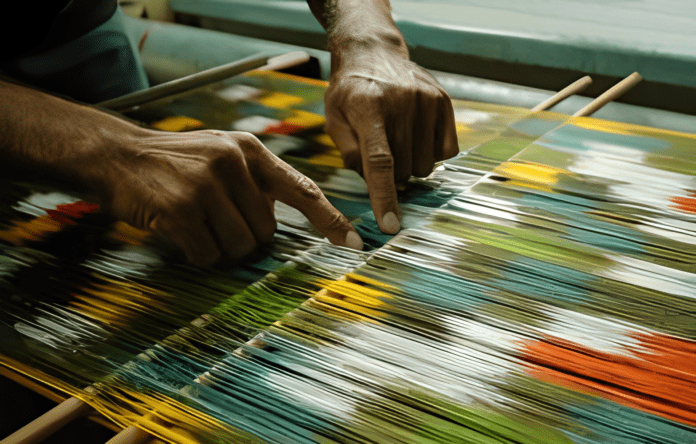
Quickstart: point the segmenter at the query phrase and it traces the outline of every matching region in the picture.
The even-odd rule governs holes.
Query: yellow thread
[[[293,110],[293,115],[290,117],[284,120],[285,123],[299,126],[303,128],[307,128],[319,126],[324,125],[326,121],[325,117],[321,115],[305,111],[299,110]]]
[[[558,177],[562,174],[571,174],[568,171],[561,169],[545,165],[529,162],[522,163],[512,162],[505,162],[495,168],[494,173],[507,178],[539,184],[548,185],[552,185],[558,183]]]
[[[387,293],[361,285],[357,283],[343,280],[329,281],[324,284],[325,288],[319,292],[314,297],[315,300],[347,309],[372,318],[384,318],[388,314],[383,309],[390,306],[384,301],[393,297]]]
[[[553,191],[552,187],[536,183],[526,182],[512,179],[505,184],[507,186],[518,187],[522,187],[530,189],[533,189],[545,192],[552,193]]]
[[[268,95],[259,99],[258,98],[258,102],[265,106],[272,108],[281,109],[286,109],[303,102],[303,98],[279,92],[273,92]]]
[[[60,223],[49,216],[45,215],[26,221],[15,222],[10,226],[4,229],[0,230],[0,239],[17,245],[21,245],[26,241],[35,241],[40,239],[47,234],[58,231],[63,227]]]
[[[335,306],[366,316],[360,320],[371,322],[375,322],[368,318],[384,318],[388,315],[383,312],[375,310],[344,300],[339,299],[331,296],[315,296],[316,301]]]
[[[110,235],[111,237],[133,245],[142,245],[142,241],[148,237],[149,232],[139,229],[120,221],[119,221],[114,224],[114,228]]]
[[[332,138],[327,134],[322,134],[315,137],[314,140],[319,143],[323,145],[327,146],[331,148],[336,148],[336,146]]]
[[[576,117],[569,120],[567,123],[581,128],[597,131],[632,136],[652,137],[657,138],[660,136],[667,136],[691,139],[696,140],[696,134],[692,134],[662,129],[648,127],[632,124],[602,120],[589,117]]]
[[[205,128],[205,124],[197,119],[185,116],[171,116],[152,124],[152,127],[161,130],[171,132],[179,132]]]
[[[145,305],[152,307],[156,307],[164,312],[168,312],[168,306],[162,301],[152,298],[153,295],[166,296],[169,294],[134,283],[116,282],[104,277],[106,283],[94,285],[94,288],[82,288],[83,294],[75,294],[75,301],[71,301],[70,305],[83,314],[93,319],[109,324],[119,325],[124,327],[128,325],[127,314],[113,307],[139,307]]]
[[[315,155],[308,159],[309,162],[318,165],[323,165],[338,168],[344,168],[345,166],[344,162],[340,155],[340,153],[337,149],[333,149],[324,153]]]
[[[397,292],[399,291],[398,288],[392,286],[371,278],[367,277],[354,273],[347,273],[346,278],[350,281],[355,281],[382,288],[386,290],[386,291]],[[392,296],[386,295],[388,297]]]
[[[460,134],[467,133],[472,131],[472,129],[460,122],[455,122],[456,132]]]

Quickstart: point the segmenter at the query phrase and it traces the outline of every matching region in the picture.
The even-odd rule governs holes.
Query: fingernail
[[[363,250],[363,241],[357,233],[353,231],[349,231],[346,236],[345,245],[350,248],[357,250]]]
[[[388,234],[395,234],[399,231],[401,227],[398,219],[394,212],[389,212],[384,215],[383,220],[383,231]]]

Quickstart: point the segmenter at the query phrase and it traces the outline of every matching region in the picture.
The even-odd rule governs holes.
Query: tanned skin
[[[362,241],[345,217],[330,204],[315,184],[268,151],[253,134],[241,132],[203,131],[183,133],[169,133],[146,129],[107,113],[0,79],[0,158],[14,164],[26,166],[70,179],[95,191],[103,207],[118,219],[139,228],[162,234],[178,244],[193,264],[210,265],[222,258],[241,259],[260,245],[271,241],[276,228],[273,204],[276,199],[301,211],[322,234],[335,244],[362,249]],[[366,177],[372,205],[382,232],[395,234],[400,228],[396,185],[404,185],[411,175],[426,176],[432,171],[434,162],[456,155],[457,146],[452,105],[446,93],[429,74],[410,61],[404,40],[392,22],[388,0],[309,0],[310,7],[327,31],[332,58],[331,85],[326,94],[327,130],[341,151],[346,164]]]
[[[239,259],[252,252],[259,244],[271,242],[276,227],[273,205],[277,199],[303,212],[317,229],[333,243],[361,249],[362,241],[345,217],[332,206],[314,183],[267,150],[254,135],[243,132],[202,131],[184,133],[171,133],[145,129],[107,113],[14,84],[0,81],[0,125],[0,150],[4,159],[26,167],[44,170],[87,186],[96,192],[102,205],[115,217],[133,226],[162,234],[178,244],[193,264],[211,265],[224,255],[231,259]]]
[[[331,58],[331,82],[325,98],[327,123],[326,130],[337,145],[347,166],[359,172],[366,180],[373,210],[381,231],[392,235],[399,230],[401,214],[398,206],[396,189],[404,186],[411,176],[424,177],[431,173],[435,162],[450,158],[458,154],[458,147],[453,109],[449,96],[431,75],[409,60],[409,53],[403,37],[394,24],[388,0],[307,0],[312,12],[326,30]]]

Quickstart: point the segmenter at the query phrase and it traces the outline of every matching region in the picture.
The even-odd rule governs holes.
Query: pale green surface
[[[148,36],[140,53],[149,78],[155,84],[172,80],[258,53],[277,54],[303,49],[319,60],[323,79],[328,79],[330,55],[324,51],[289,45],[185,26],[138,19],[127,18],[127,30],[137,42],[147,30]],[[552,92],[454,74],[431,72],[452,97],[475,101],[530,108],[550,97]],[[611,120],[679,131],[696,132],[696,120],[693,116],[614,102],[609,104],[596,113],[595,117]],[[552,109],[563,114],[571,114],[588,104],[590,99],[574,95]]]
[[[462,0],[416,1],[392,0],[395,20],[410,45],[460,54],[486,57],[508,62],[520,62],[525,64],[568,69],[613,76],[624,76],[638,70],[647,80],[685,86],[696,87],[696,3],[692,0],[611,0],[605,1],[531,0],[521,1],[499,0]],[[180,12],[298,31],[323,32],[303,0],[171,0],[172,9]]]

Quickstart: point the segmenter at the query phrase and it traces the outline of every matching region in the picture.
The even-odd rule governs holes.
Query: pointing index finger
[[[386,132],[383,114],[373,106],[367,105],[362,109],[363,113],[358,116],[350,116],[351,123],[358,137],[362,156],[364,177],[367,184],[371,203],[375,217],[382,232],[389,234],[396,234],[401,228],[399,218],[401,213],[398,205],[397,194],[394,178],[394,159],[390,150]]]
[[[363,241],[349,222],[337,209],[333,207],[316,184],[305,176],[268,151],[268,155],[272,157],[259,168],[269,194],[274,199],[282,202],[302,212],[317,230],[328,239],[331,243],[359,250],[363,248]]]

